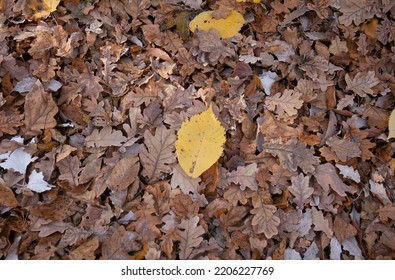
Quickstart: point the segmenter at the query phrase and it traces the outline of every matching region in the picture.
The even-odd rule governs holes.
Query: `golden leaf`
[[[211,29],[215,29],[219,34],[223,38],[229,38],[234,36],[238,33],[245,22],[243,15],[236,11],[231,11],[228,16],[224,19],[222,18],[216,19],[212,17],[213,11],[206,11],[201,13],[192,20],[189,25],[190,30],[193,32],[197,29],[208,31]]]
[[[56,11],[58,4],[59,6],[60,0],[26,0],[24,10],[25,10],[27,15],[28,15],[32,14],[30,19],[37,20],[43,18],[48,17],[50,13]]]
[[[175,145],[179,164],[186,173],[193,178],[196,178],[213,165],[220,157],[223,151],[223,145],[226,141],[225,134],[225,130],[214,114],[211,105],[208,109],[197,115],[192,116],[189,120],[184,121],[178,133],[178,138]]]
[[[393,138],[395,138],[395,108],[391,113],[389,118],[388,129],[389,130],[388,139]]]

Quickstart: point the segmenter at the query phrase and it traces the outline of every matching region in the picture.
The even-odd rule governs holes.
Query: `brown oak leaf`
[[[318,166],[317,165],[316,171],[314,175],[319,185],[323,188],[326,193],[329,193],[330,189],[332,189],[341,196],[346,196],[346,192],[350,193],[354,193],[357,191],[351,187],[345,184],[336,172],[336,168],[330,163],[326,163]]]
[[[35,136],[41,134],[41,129],[47,129],[54,128],[57,123],[54,117],[58,112],[58,108],[52,97],[51,93],[47,93],[44,89],[43,86],[39,80],[37,80],[26,96],[24,108],[25,112],[25,118],[24,122],[26,127],[26,135],[31,136]]]
[[[292,200],[300,207],[298,208],[303,209],[305,204],[311,196],[314,191],[314,188],[310,187],[309,186],[310,177],[308,176],[303,176],[303,174],[299,174],[299,176],[295,176],[291,178],[292,185],[287,189],[296,197]]]
[[[85,145],[88,147],[95,147],[93,146],[99,147],[120,146],[122,146],[123,143],[127,141],[127,137],[123,136],[121,131],[117,130],[113,130],[111,126],[107,126],[100,130],[100,131],[96,128],[90,135],[85,138]]]
[[[257,165],[256,163],[253,163],[246,166],[240,166],[234,171],[229,172],[226,177],[227,181],[232,183],[239,184],[241,190],[245,190],[246,188],[247,187],[254,191],[258,190],[258,183],[256,179],[255,180],[255,175],[258,170]]]
[[[353,79],[347,74],[346,73],[345,80],[347,84],[346,90],[348,90],[352,91],[362,97],[366,97],[367,94],[370,94],[375,95],[374,91],[371,88],[379,84],[380,80],[375,77],[375,75],[374,71],[368,71],[367,73],[365,72],[358,72]]]
[[[303,104],[303,100],[301,99],[302,93],[295,91],[286,89],[283,93],[278,92],[273,96],[266,97],[265,103],[268,105],[269,110],[277,113],[281,118],[285,113],[289,116],[293,116],[297,114],[297,110],[301,108]]]
[[[176,136],[173,130],[167,129],[164,125],[156,129],[155,135],[153,135],[147,130],[145,131],[144,136],[144,143],[146,147],[143,146],[139,155],[143,168],[142,174],[147,177],[149,182],[154,182],[160,179],[162,175],[171,172],[171,168],[170,164],[174,163],[176,159],[174,151],[175,149],[174,144],[176,140]]]
[[[264,233],[267,239],[271,238],[278,233],[278,228],[277,228],[280,223],[280,219],[275,214],[277,210],[274,205],[269,205],[261,204],[260,206],[255,208],[249,212],[254,215],[251,223],[256,234]]]
[[[128,188],[128,186],[132,184],[135,180],[138,174],[139,169],[140,169],[138,157],[134,156],[126,156],[116,163],[112,170],[110,177],[107,182],[110,186],[112,190],[117,191],[122,191]]]
[[[200,236],[205,233],[204,229],[200,224],[198,227],[199,217],[195,216],[191,218],[183,221],[179,224],[178,239],[180,242],[180,248],[179,257],[184,260],[188,259],[191,254],[193,249],[199,246],[204,239]]]
[[[333,136],[327,140],[326,143],[336,155],[339,159],[340,161],[345,162],[349,159],[357,157],[360,157],[361,153],[361,151],[357,143],[351,141],[347,139],[340,139],[336,136]]]
[[[128,253],[133,252],[140,250],[142,246],[139,241],[140,237],[136,233],[131,231],[127,231],[123,226],[118,226],[113,233],[105,238],[102,244],[102,255],[101,259],[108,260],[129,260],[134,258]]]
[[[312,221],[314,225],[314,230],[316,231],[320,231],[324,232],[330,239],[333,235],[333,232],[329,225],[329,223],[327,219],[325,219],[322,212],[313,207],[312,210]]]

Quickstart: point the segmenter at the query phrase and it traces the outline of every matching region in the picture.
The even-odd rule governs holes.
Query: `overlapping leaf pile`
[[[395,78],[395,3],[388,0],[237,1],[233,0],[197,1],[100,0],[88,1],[44,1],[46,14],[36,14],[40,9],[31,1],[2,0],[0,4],[0,173],[0,259],[349,259],[395,259],[394,142],[388,139],[388,119],[394,107]],[[186,174],[178,163],[175,148],[177,132],[185,120],[206,110],[210,104],[226,131],[226,141],[222,157],[199,177],[193,178]],[[189,23],[198,13],[211,10],[212,19],[227,19],[231,13],[244,15],[245,23],[236,35],[222,38],[215,29],[189,31]]]

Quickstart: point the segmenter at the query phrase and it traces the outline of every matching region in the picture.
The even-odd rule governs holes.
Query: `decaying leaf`
[[[299,174],[299,176],[295,176],[291,178],[292,185],[288,188],[291,193],[295,196],[294,201],[299,207],[299,208],[303,209],[304,205],[306,202],[311,196],[314,191],[314,188],[310,187],[309,186],[310,177],[308,176],[303,176],[303,174]]]
[[[129,231],[125,230],[124,226],[118,226],[115,230],[112,235],[105,239],[102,245],[102,259],[107,260],[124,260],[133,259],[130,253],[135,252],[141,249],[141,245],[139,241],[139,236],[134,232]]]
[[[201,13],[192,20],[189,25],[190,30],[193,32],[197,29],[208,31],[212,28],[216,30],[222,38],[228,38],[232,37],[238,33],[245,22],[243,15],[236,11],[231,11],[226,18],[221,18],[217,19],[213,17],[213,11],[206,11]]]
[[[225,140],[225,131],[221,124],[213,113],[212,105],[207,110],[197,115],[193,116],[188,120],[184,121],[180,129],[177,134],[176,149],[177,156],[179,163],[185,172],[193,178],[196,178],[213,165],[218,160],[222,153]]]

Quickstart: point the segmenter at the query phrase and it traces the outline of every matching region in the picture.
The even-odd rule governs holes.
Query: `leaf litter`
[[[395,75],[394,50],[395,6],[391,1],[301,1],[248,1],[236,0],[196,1],[51,1],[4,0],[0,6],[0,172],[0,259],[375,259],[395,259],[394,155],[395,119],[394,107]],[[195,154],[185,157],[179,149],[197,150]],[[200,124],[187,128],[186,124],[200,117]],[[203,137],[189,137],[193,132],[201,133]]]

